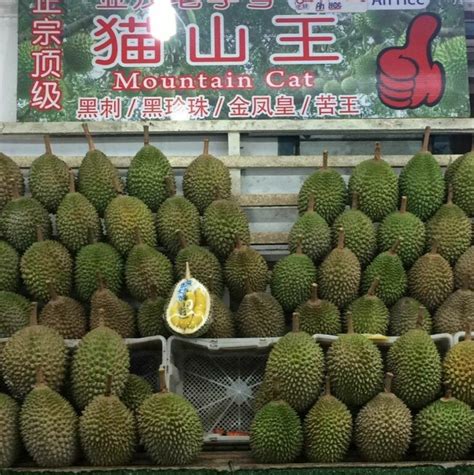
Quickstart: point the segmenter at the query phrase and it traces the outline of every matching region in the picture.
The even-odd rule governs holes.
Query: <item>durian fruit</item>
[[[73,465],[78,455],[78,422],[76,413],[68,401],[48,386],[43,374],[43,368],[39,367],[37,371],[36,384],[26,397],[21,408],[20,419],[21,436],[26,449],[36,464],[42,467],[67,467]]]
[[[273,381],[274,388],[272,401],[268,403],[256,413],[251,425],[250,432],[250,448],[252,457],[259,463],[269,463],[273,464],[290,463],[296,460],[302,451],[303,445],[303,433],[300,419],[297,413],[287,402],[280,398],[278,378]]]
[[[299,330],[299,316],[295,313],[293,317],[293,330],[280,339],[273,347],[268,358],[263,382],[260,389],[264,397],[260,398],[260,403],[265,403],[272,399],[271,390],[273,382],[277,377],[279,383],[280,397],[290,405],[296,412],[303,413],[313,405],[321,391],[324,373],[324,357],[322,349],[308,333]],[[270,398],[265,401],[265,397]]]
[[[455,265],[454,270],[455,288],[461,288],[466,281],[466,284],[470,290],[474,290],[474,246],[471,246],[459,259]]]
[[[10,292],[0,291],[0,338],[8,338],[21,329],[28,325],[30,312],[30,303],[24,296]]]
[[[467,322],[474,326],[474,291],[468,289],[467,285],[449,296],[438,309],[435,314],[433,320],[435,333],[449,333],[453,334],[464,330],[466,321]]]
[[[357,447],[363,458],[370,462],[394,462],[403,460],[409,448],[412,430],[412,418],[410,410],[391,390],[393,374],[387,372],[384,392],[377,395],[362,408],[357,417],[355,427],[355,438]]]
[[[388,333],[389,315],[389,311],[381,298],[377,297],[376,292],[380,283],[380,278],[376,276],[365,296],[360,297],[350,304],[346,312],[346,322],[347,320],[347,314],[350,313],[352,317],[353,326],[356,333],[379,335],[385,335]]]
[[[134,308],[126,302],[118,297],[106,287],[101,276],[98,276],[99,280],[99,289],[93,294],[90,307],[90,325],[91,329],[98,328],[101,324],[101,320],[109,328],[117,332],[123,338],[133,338],[135,335],[135,315]]]
[[[392,213],[383,220],[378,229],[377,237],[379,250],[382,252],[390,249],[398,238],[401,242],[398,250],[398,254],[403,263],[406,268],[410,268],[415,262],[424,253],[426,240],[426,231],[424,223],[415,215],[407,211],[407,205],[408,201],[406,196],[402,196],[400,210]]]
[[[264,292],[267,287],[269,272],[267,263],[261,254],[252,248],[242,243],[239,237],[237,237],[235,248],[226,260],[223,269],[226,284],[232,299],[239,303],[247,293],[256,292]]]
[[[408,280],[406,272],[404,268],[403,263],[398,255],[401,240],[397,239],[390,250],[380,253],[365,270],[362,275],[361,286],[362,292],[367,292],[375,278],[379,276],[379,284],[374,294],[381,299],[388,306],[392,306],[395,302],[406,294]]]
[[[91,50],[93,43],[92,37],[90,33],[81,31],[67,38],[63,46],[64,60],[70,70],[80,74],[85,74],[92,70],[94,56]]]
[[[438,246],[438,252],[453,266],[461,255],[468,250],[471,244],[472,226],[471,221],[461,208],[452,203],[452,188],[450,185],[448,193],[447,204],[443,205],[426,224],[428,241],[431,242],[436,239]]]
[[[338,340],[334,341],[327,352],[326,365],[334,396],[349,406],[362,406],[374,397],[382,389],[383,379],[383,365],[381,353],[374,343],[365,336],[353,333],[352,318],[348,314],[348,334],[338,336]]]
[[[290,313],[309,298],[311,294],[311,285],[316,279],[316,268],[311,259],[302,252],[301,241],[295,253],[288,256],[279,261],[275,266],[272,273],[270,284],[272,294],[278,301],[285,312]]]
[[[224,291],[224,282],[223,271],[220,263],[216,256],[206,248],[195,245],[189,245],[181,231],[177,231],[181,246],[181,249],[176,256],[174,264],[174,268],[176,279],[180,280],[184,278],[187,264],[189,265],[191,273],[199,281],[212,293],[222,298]]]
[[[4,207],[13,197],[13,188],[17,189],[19,195],[24,195],[24,181],[22,173],[18,165],[11,158],[0,152],[0,212]]]
[[[170,197],[159,207],[156,217],[156,228],[159,242],[162,244],[168,254],[174,258],[181,249],[181,243],[176,234],[176,230],[179,229],[181,234],[189,245],[195,245],[199,246],[201,234],[201,225],[199,212],[195,206],[185,198],[181,196],[176,196],[176,188],[169,181],[169,176],[168,181],[170,188]]]
[[[306,179],[298,195],[298,207],[300,215],[304,214],[308,209],[310,198],[312,195],[315,203],[314,210],[318,215],[322,216],[330,226],[337,216],[344,211],[347,200],[347,188],[343,178],[338,172],[328,167],[328,152],[324,150],[322,168],[315,172]]]
[[[316,263],[322,260],[330,250],[331,246],[331,236],[330,229],[324,218],[315,211],[315,202],[314,197],[311,193],[308,198],[308,207],[306,212],[301,216],[298,219],[291,229],[288,237],[289,243],[289,249],[291,253],[296,252],[300,238],[302,238],[302,247],[303,253],[312,259]]]
[[[80,166],[78,174],[78,191],[86,197],[97,210],[100,216],[102,216],[110,202],[122,191],[122,187],[118,172],[114,166],[104,153],[96,149],[88,128],[87,124],[83,124],[84,132],[88,141],[89,149]]]
[[[437,251],[437,243],[434,241],[430,252],[419,258],[411,269],[408,274],[408,287],[410,295],[423,304],[428,310],[432,311],[439,307],[453,291],[454,281],[453,272],[448,261],[441,256]]]
[[[355,254],[349,249],[345,247],[345,233],[341,227],[338,232],[338,245],[325,259],[319,269],[318,276],[318,282],[320,294],[322,298],[331,302],[341,308],[343,308],[357,298],[361,276],[361,266]]]
[[[3,350],[0,365],[4,380],[11,394],[18,399],[24,398],[32,389],[36,380],[36,371],[38,367],[44,368],[44,377],[51,389],[58,391],[62,388],[65,378],[67,353],[63,338],[54,330],[45,326],[37,324],[37,303],[32,303],[31,308],[30,325],[17,332],[7,341]]]
[[[141,235],[137,235],[137,244],[132,248],[127,258],[125,266],[125,278],[128,290],[132,297],[140,301],[144,301],[152,295],[152,288],[160,296],[167,297],[172,289],[174,282],[174,276],[172,263],[166,256],[151,246],[142,241]]]
[[[16,250],[9,244],[5,241],[0,241],[0,291],[6,291],[15,292],[19,285],[20,276],[19,269],[19,263],[20,259]]]
[[[120,195],[111,201],[105,212],[105,225],[109,242],[123,255],[128,254],[134,246],[137,233],[139,233],[142,241],[152,248],[156,246],[157,242],[153,215],[148,207],[141,201],[137,198],[130,196]]]
[[[332,227],[332,243],[334,247],[337,245],[339,229],[343,228],[345,233],[345,246],[355,254],[359,261],[362,267],[367,266],[373,258],[376,252],[376,230],[374,225],[368,216],[358,209],[358,194],[353,192],[352,199],[352,205],[351,209],[345,211],[336,218]]]
[[[204,140],[204,147],[203,154],[196,158],[188,167],[185,172],[183,182],[183,188],[184,196],[195,205],[201,214],[208,208],[217,195],[221,200],[229,200],[231,197],[231,178],[229,170],[222,161],[209,154],[209,139]]]
[[[428,149],[431,130],[428,126],[425,130],[422,150],[413,156],[402,171],[399,178],[400,190],[401,196],[406,196],[408,201],[407,210],[415,215],[423,221],[427,221],[438,209],[442,205],[445,194],[445,184],[441,169],[435,158]]]
[[[57,210],[56,219],[57,230],[59,239],[68,250],[75,253],[92,241],[100,239],[102,232],[101,222],[97,211],[85,196],[75,191],[75,179],[73,173],[70,171],[70,183],[69,192],[60,203]]]
[[[167,183],[167,179],[174,188],[175,182],[172,168],[166,156],[157,148],[150,144],[149,125],[144,125],[144,145],[138,152],[132,160],[127,175],[127,188],[130,195],[140,199],[143,202],[155,213],[162,204],[169,196],[169,186]]]
[[[25,98],[29,98],[32,84],[31,74],[34,70],[34,58],[32,52],[41,50],[41,47],[36,45],[32,45],[31,40],[25,40],[18,44],[18,87],[17,92],[19,97]]]
[[[311,463],[337,463],[343,461],[348,451],[352,436],[353,425],[351,412],[341,401],[331,394],[330,381],[327,377],[325,393],[318,400],[306,415],[304,422],[304,449],[306,457]]]
[[[178,466],[187,464],[193,461],[201,451],[203,440],[203,429],[201,420],[196,410],[186,399],[181,396],[168,392],[165,377],[164,370],[160,368],[160,384],[161,392],[154,394],[145,400],[138,410],[138,423],[140,438],[148,454],[157,465],[172,466]]]
[[[464,402],[474,408],[474,341],[471,334],[472,327],[469,321],[465,326],[465,336],[463,341],[461,341],[449,350],[444,359],[443,366],[443,378],[447,386],[451,389],[453,396],[459,400]]]
[[[382,160],[380,143],[377,143],[375,147],[375,154],[373,159],[367,160],[360,163],[356,166],[349,181],[349,191],[351,194],[355,192],[358,193],[359,205],[359,209],[369,217],[373,222],[380,222],[390,213],[396,209],[398,201],[398,177],[388,163]]]
[[[206,338],[216,339],[227,338],[232,338],[236,337],[236,331],[234,318],[230,310],[219,297],[211,293],[210,295],[211,301],[211,308],[210,312],[212,317],[212,321],[207,331],[203,337]]]
[[[130,357],[126,344],[118,333],[104,325],[102,320],[99,327],[87,333],[81,341],[73,357],[71,371],[72,394],[76,406],[82,410],[97,396],[104,394],[106,386],[106,376],[113,375],[111,393],[120,397],[124,390],[129,375]]]
[[[50,293],[50,301],[44,306],[39,315],[39,324],[55,329],[64,339],[80,339],[87,333],[87,319],[84,307],[78,302],[72,298],[58,295],[50,281],[48,281]]]
[[[149,298],[142,303],[139,308],[137,314],[137,322],[138,332],[141,338],[159,335],[167,336],[169,332],[166,327],[163,317],[164,312],[167,301],[166,299],[158,295],[155,287],[153,287]]]
[[[51,213],[55,213],[59,205],[69,190],[69,169],[66,163],[52,153],[50,137],[45,134],[44,139],[46,152],[38,158],[34,160],[30,168],[29,181],[29,186],[32,196],[36,199]]]
[[[464,157],[458,166],[451,181],[453,189],[453,203],[460,207],[470,217],[474,217],[474,150],[462,156]]]
[[[390,348],[387,357],[387,369],[396,375],[392,391],[412,409],[420,409],[435,400],[441,388],[441,358],[435,343],[423,328],[423,307],[420,307],[418,317],[417,328],[404,333]]]
[[[6,205],[0,215],[0,233],[6,241],[14,247],[20,252],[26,251],[37,240],[37,230],[39,226],[46,240],[51,236],[51,224],[49,215],[47,211],[36,199],[29,197],[20,197],[17,186],[12,180],[12,199]]]
[[[396,336],[402,335],[408,331],[417,328],[418,315],[421,310],[423,319],[423,329],[430,335],[432,331],[432,319],[427,309],[418,301],[410,297],[403,297],[392,307],[390,311],[389,334]]]
[[[12,398],[5,394],[0,394],[0,468],[9,468],[15,463],[20,453],[21,444],[19,430],[19,406]]]
[[[234,249],[237,236],[241,239],[242,243],[246,244],[250,244],[250,232],[248,219],[244,212],[235,201],[228,199],[219,199],[211,203],[206,209],[204,213],[202,225],[203,235],[211,251],[223,262],[228,257]]]
[[[472,447],[474,436],[474,413],[471,407],[451,396],[448,390],[447,395],[426,407],[418,413],[414,420],[413,433],[414,444],[417,455],[423,460],[436,461],[448,461],[461,460],[467,457]]]
[[[142,404],[148,397],[152,395],[154,391],[150,383],[143,378],[139,376],[134,374],[130,374],[127,380],[124,390],[120,399],[126,406],[129,410],[136,412]]]
[[[239,337],[248,338],[257,338],[276,337],[283,336],[286,330],[285,317],[282,307],[272,295],[264,292],[248,292],[243,299],[235,315],[235,320]]]
[[[74,278],[75,286],[75,290],[78,296],[82,301],[87,302],[91,299],[93,294],[98,288],[98,284],[97,275],[100,274],[106,283],[109,290],[118,295],[122,287],[123,279],[124,263],[122,257],[110,244],[93,242],[84,247],[78,252],[75,262],[75,273]]]
[[[136,434],[135,419],[132,411],[115,395],[111,394],[112,382],[112,376],[107,376],[105,394],[96,396],[85,408],[79,420],[79,432],[82,450],[88,462],[95,466],[120,466],[128,464],[131,460],[134,453],[136,442]]]
[[[318,287],[316,283],[311,284],[311,296],[309,300],[299,306],[296,310],[300,317],[300,326],[301,330],[311,335],[320,334],[336,335],[341,332],[341,317],[338,307],[329,301],[320,299],[318,295]]]
[[[38,233],[37,242],[31,245],[22,256],[20,264],[21,275],[25,285],[30,295],[34,298],[45,303],[49,298],[50,292],[47,282],[50,281],[53,288],[60,295],[69,296],[72,290],[73,270],[73,261],[68,251],[61,243],[51,240],[44,240],[40,227],[38,227]]]

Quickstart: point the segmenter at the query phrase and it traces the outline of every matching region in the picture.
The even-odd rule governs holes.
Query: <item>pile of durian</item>
[[[143,379],[130,373],[130,356],[124,338],[172,335],[177,329],[165,317],[174,304],[175,284],[191,275],[209,294],[207,323],[191,336],[209,338],[282,337],[271,350],[262,384],[255,397],[256,416],[250,431],[250,449],[257,462],[286,463],[298,460],[331,463],[345,460],[351,445],[364,461],[401,461],[407,456],[428,460],[453,460],[468,457],[474,441],[474,342],[469,337],[474,324],[474,251],[471,219],[474,215],[474,151],[457,158],[444,173],[429,149],[429,128],[421,151],[410,160],[399,176],[383,159],[377,143],[373,159],[357,164],[348,183],[330,166],[325,152],[322,167],[306,179],[298,198],[299,217],[289,235],[289,254],[272,268],[251,245],[248,218],[232,196],[230,172],[223,162],[209,154],[209,142],[184,173],[183,196],[178,196],[172,168],[163,153],[151,144],[147,126],[143,147],[132,160],[125,180],[104,153],[96,148],[87,126],[83,125],[89,148],[76,175],[52,150],[50,138],[45,136],[45,153],[33,162],[26,185],[21,171],[12,159],[0,153],[0,340],[0,434],[0,468],[23,461],[22,443],[32,461],[43,467],[69,466],[80,463],[105,466],[129,464],[140,445],[155,463],[165,465],[189,464],[201,450],[203,429],[198,413],[183,397],[167,392],[163,373],[159,394]],[[467,332],[464,340],[442,356],[429,334]],[[314,334],[340,335],[324,354]],[[384,355],[377,343],[388,335],[400,336]],[[69,354],[65,340],[80,340],[76,350]],[[226,288],[231,305],[223,303]]]

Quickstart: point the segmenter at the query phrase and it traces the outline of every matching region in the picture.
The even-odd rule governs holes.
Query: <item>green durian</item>
[[[31,75],[34,71],[35,66],[33,52],[41,50],[41,47],[36,45],[32,45],[31,40],[25,40],[18,44],[18,79],[17,83],[18,87],[17,91],[19,97],[25,98],[29,98],[32,84]]]
[[[454,268],[455,288],[461,288],[466,282],[466,286],[471,290],[474,290],[474,246],[471,246],[458,260]]]
[[[453,38],[444,39],[439,43],[435,50],[434,59],[441,62],[447,74],[451,77],[456,78],[456,80],[464,81],[468,74],[467,65],[468,63],[466,51],[466,41],[464,35],[460,34],[459,36],[451,37]]]
[[[16,189],[18,195],[24,195],[24,180],[20,167],[10,157],[0,152],[0,212],[4,207],[13,197],[13,189]]]
[[[415,215],[407,211],[407,196],[402,196],[400,210],[392,213],[385,218],[378,228],[378,247],[381,252],[389,250],[397,239],[401,240],[399,245],[398,254],[403,263],[406,268],[410,268],[415,262],[424,253],[426,240],[426,231],[424,223]]]
[[[333,247],[337,246],[339,229],[343,228],[345,233],[345,246],[355,254],[359,261],[362,267],[367,266],[374,256],[376,251],[376,230],[374,225],[368,216],[358,209],[358,197],[357,193],[353,193],[352,200],[352,208],[344,212],[336,218],[332,227],[332,243]]]
[[[442,205],[445,194],[445,184],[441,169],[434,156],[428,150],[431,129],[426,127],[422,150],[412,157],[400,174],[399,180],[401,196],[406,196],[408,201],[407,210],[415,215],[423,221],[428,220],[438,209]]]
[[[390,213],[396,209],[398,201],[398,177],[388,163],[382,160],[381,153],[380,144],[377,143],[375,149],[375,155],[373,159],[367,160],[360,163],[356,166],[349,180],[349,191],[351,195],[355,192],[358,194],[359,204],[359,209],[369,217],[373,222],[380,222]]]
[[[289,243],[289,249],[291,253],[295,253],[300,239],[302,239],[302,252],[316,262],[320,261],[326,256],[330,249],[331,245],[331,234],[330,229],[324,218],[315,211],[314,198],[312,194],[308,198],[308,207],[306,212],[300,216],[291,229],[288,237]]]
[[[169,196],[169,187],[167,179],[174,188],[175,182],[172,168],[166,156],[157,148],[150,144],[149,130],[149,126],[144,126],[144,145],[131,161],[127,176],[127,187],[129,194],[141,200],[151,211],[156,212]]]
[[[17,461],[20,451],[21,443],[19,429],[19,405],[11,398],[8,395],[0,393],[0,468],[9,468]]]
[[[434,327],[436,333],[450,333],[452,334],[463,331],[467,322],[474,327],[474,292],[466,287],[463,287],[449,296],[438,309],[435,314],[433,319]]]
[[[21,329],[28,325],[30,312],[30,303],[24,296],[10,292],[0,291],[0,338],[8,338]]]
[[[160,335],[166,337],[169,333],[165,324],[163,316],[164,315],[165,307],[167,302],[165,298],[157,295],[155,287],[152,289],[150,297],[141,304],[138,310],[137,319],[138,332],[141,338]]]
[[[236,331],[234,318],[230,310],[219,297],[211,293],[210,295],[211,299],[211,308],[210,312],[212,316],[212,321],[210,326],[206,333],[202,336],[205,338],[217,339],[226,338],[236,338]]]
[[[87,73],[93,69],[93,62],[94,56],[91,50],[94,45],[92,37],[90,33],[81,31],[67,38],[63,46],[64,60],[70,70],[80,74],[84,74]]]
[[[460,207],[469,217],[473,217],[474,215],[474,151],[466,154],[456,170],[452,179],[453,195],[453,203]]]
[[[301,216],[307,211],[311,195],[314,199],[314,210],[318,215],[322,216],[329,225],[332,224],[336,217],[344,211],[347,198],[347,187],[341,175],[334,170],[328,167],[328,151],[323,152],[323,167],[315,172],[306,179],[298,195],[298,208]]]
[[[146,399],[154,393],[153,389],[149,382],[144,379],[144,378],[134,374],[130,374],[128,378],[123,392],[121,397],[121,401],[131,410],[135,412],[138,411],[139,408]]]
[[[357,80],[354,77],[350,76],[344,79],[341,83],[341,87],[344,94],[351,94],[349,95],[357,94],[359,88],[359,84]]]
[[[0,291],[6,291],[15,292],[18,288],[20,279],[19,264],[20,258],[18,252],[10,244],[5,241],[0,241]]]
[[[221,200],[229,200],[231,197],[231,190],[232,186],[230,172],[223,162],[215,157],[209,154],[209,140],[204,140],[204,147],[203,154],[196,158],[188,167],[185,172],[183,180],[183,188],[184,196],[195,205],[202,215],[205,211],[217,197]]]
[[[408,331],[416,328],[419,314],[420,311],[423,319],[423,329],[430,335],[432,331],[432,319],[427,309],[418,301],[410,297],[403,297],[392,307],[390,311],[389,334],[396,336],[402,335]]]
[[[31,166],[29,176],[29,186],[32,196],[40,202],[49,212],[54,213],[56,212],[60,203],[69,191],[70,173],[67,164],[52,153],[51,144],[49,136],[45,134],[44,139],[46,152],[38,158],[34,160]]]

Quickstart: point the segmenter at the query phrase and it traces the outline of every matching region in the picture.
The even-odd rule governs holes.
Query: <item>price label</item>
[[[316,13],[362,13],[368,11],[368,0],[288,0],[290,7],[299,13],[305,14]]]

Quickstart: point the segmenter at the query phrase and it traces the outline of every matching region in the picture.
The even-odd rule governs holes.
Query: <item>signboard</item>
[[[18,121],[75,121],[249,119],[282,119],[426,117],[470,117],[469,94],[463,5],[460,0],[154,0],[76,0],[19,0]]]

